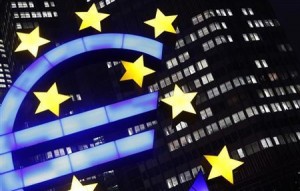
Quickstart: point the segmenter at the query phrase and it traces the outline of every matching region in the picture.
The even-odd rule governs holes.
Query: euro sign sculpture
[[[59,65],[63,64],[65,60],[84,53],[97,50],[112,49],[128,50],[140,52],[151,56],[161,60],[163,47],[161,43],[154,40],[139,36],[127,34],[112,34],[108,33],[89,36],[81,38],[71,41],[53,49],[39,58],[27,68],[10,88],[0,108],[0,191],[23,191],[24,188],[95,166],[142,152],[147,150],[152,149],[154,140],[154,130],[149,130],[142,133],[120,139],[92,148],[77,152],[20,169],[15,169],[12,153],[15,151],[67,136],[94,128],[101,128],[101,126],[107,124],[157,109],[157,104],[158,96],[157,92],[144,95],[74,115],[22,130],[14,132],[14,126],[19,109],[26,96],[37,82],[52,69]]]

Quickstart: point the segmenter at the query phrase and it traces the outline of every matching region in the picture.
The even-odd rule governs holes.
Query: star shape
[[[71,187],[72,188],[68,191],[94,191],[94,190],[97,185],[97,183],[86,185],[82,185],[79,181],[74,175],[73,177]]]
[[[79,30],[86,29],[84,28],[92,27],[100,32],[101,32],[101,21],[108,17],[110,15],[108,14],[102,13],[98,12],[98,11],[95,4],[93,4],[89,9],[87,12],[76,12],[76,13],[82,20],[82,22]]]
[[[144,63],[143,56],[141,56],[133,63],[125,61],[121,61],[126,70],[125,74],[122,77],[120,81],[130,80],[134,80],[140,87],[142,87],[143,81],[144,76],[146,76],[155,72],[155,71],[148,68],[144,66]]]
[[[242,165],[244,163],[237,160],[231,159],[230,157],[226,146],[224,146],[218,156],[206,155],[204,155],[204,156],[212,166],[212,169],[209,175],[208,180],[211,179],[221,176],[222,176],[232,184],[233,184],[233,170]]]
[[[185,111],[191,113],[196,114],[195,110],[192,105],[191,102],[195,97],[197,93],[193,92],[189,93],[184,93],[176,84],[175,86],[173,96],[168,98],[162,99],[162,101],[171,106],[172,106],[172,111],[173,119],[183,111]]]
[[[30,33],[25,33],[17,32],[17,34],[21,41],[21,43],[17,48],[15,51],[16,52],[27,50],[35,57],[36,57],[38,52],[39,46],[41,46],[50,42],[49,40],[42,38],[39,35],[39,27],[37,27]]]
[[[35,113],[36,114],[40,113],[47,110],[51,111],[51,112],[57,116],[59,116],[59,108],[60,104],[64,102],[70,98],[70,96],[63,95],[58,93],[58,91],[56,83],[54,83],[47,92],[34,92],[35,96],[39,99],[40,103]]]
[[[172,22],[176,19],[177,15],[166,16],[158,9],[157,9],[155,18],[144,22],[144,23],[153,27],[154,27],[155,33],[155,38],[156,38],[161,34],[164,32],[177,33],[172,24]]]

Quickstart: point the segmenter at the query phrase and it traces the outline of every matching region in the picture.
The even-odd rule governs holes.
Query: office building
[[[155,130],[155,139],[153,149],[117,160],[98,165],[47,181],[32,185],[25,178],[26,191],[46,190],[51,191],[70,190],[72,175],[76,175],[84,184],[99,183],[95,190],[151,190],[155,191],[172,190],[188,191],[200,170],[207,179],[211,167],[202,155],[217,155],[226,144],[231,157],[245,163],[233,172],[235,181],[233,185],[221,177],[207,181],[210,190],[299,190],[300,168],[299,160],[300,122],[299,118],[300,100],[300,85],[298,61],[268,1],[264,0],[241,1],[203,0],[175,1],[151,0],[137,0],[53,1],[24,1],[2,1],[2,12],[1,31],[10,69],[15,80],[35,59],[28,51],[14,52],[19,43],[16,32],[30,32],[39,25],[41,37],[52,41],[39,49],[38,57],[72,40],[100,33],[92,27],[79,31],[82,20],[74,12],[86,12],[94,3],[100,13],[111,14],[101,22],[101,33],[127,33],[154,39],[163,44],[163,55],[161,60],[140,52],[120,49],[99,50],[74,56],[45,75],[30,89],[21,106],[14,127],[15,132],[23,131],[39,125],[69,117],[98,108],[157,91],[159,95],[158,109],[96,128],[56,139],[50,142],[33,145],[13,152],[14,169],[22,171],[28,167],[59,159],[102,146],[121,138],[131,137]],[[56,82],[60,94],[71,95],[71,99],[62,104],[59,117],[48,111],[35,114],[39,102],[32,92],[46,92]],[[196,98],[191,102],[197,114],[184,112],[172,119],[171,107],[160,100],[173,96],[176,83],[184,93],[197,92]],[[143,54],[145,66],[157,72],[145,77],[142,88],[132,81],[120,81],[125,71],[122,61],[133,62],[137,60]],[[154,29],[143,22],[154,19],[158,8],[166,16],[178,15],[173,23],[176,34],[164,32],[156,38]],[[95,153],[90,157],[95,157],[103,153]]]

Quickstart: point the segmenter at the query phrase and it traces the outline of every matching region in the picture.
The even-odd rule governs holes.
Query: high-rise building
[[[6,50],[5,49],[2,38],[0,38],[0,50],[1,54],[0,61],[0,100],[2,100],[2,99],[5,94],[7,90],[10,86],[12,82],[11,77],[11,75],[9,67],[7,60]]]
[[[39,49],[38,57],[53,49],[74,39],[102,33],[125,33],[137,35],[156,40],[164,45],[162,61],[142,52],[119,49],[98,50],[74,56],[56,67],[44,76],[29,89],[19,110],[14,126],[14,132],[20,132],[44,124],[48,124],[45,134],[53,136],[55,123],[49,124],[49,122],[58,120],[61,125],[64,118],[75,116],[93,109],[157,91],[159,95],[158,109],[86,131],[58,138],[50,142],[33,145],[12,151],[13,167],[24,175],[29,166],[41,166],[46,163],[105,145],[117,139],[139,135],[152,129],[156,130],[153,149],[117,160],[94,166],[77,172],[34,184],[35,180],[25,178],[22,184],[25,191],[48,190],[46,191],[69,190],[73,174],[84,184],[99,183],[95,190],[109,191],[118,190],[189,190],[199,171],[207,178],[212,168],[203,155],[217,155],[226,144],[232,158],[245,163],[233,172],[235,181],[233,185],[221,177],[207,181],[210,190],[299,190],[300,172],[300,122],[299,118],[300,100],[300,82],[298,61],[268,1],[264,0],[226,0],[191,0],[187,1],[179,0],[168,1],[162,0],[130,0],[50,1],[30,0],[15,1],[1,0],[1,33],[7,57],[7,63],[15,80],[36,59],[28,52],[14,52],[20,41],[16,32],[29,33],[39,25],[40,36],[52,41]],[[71,99],[62,104],[59,117],[48,111],[35,114],[39,103],[33,92],[45,92],[56,82],[60,94],[70,95]],[[184,112],[172,119],[171,107],[160,100],[174,96],[175,83],[184,93],[197,92],[196,98],[192,102],[196,114]],[[133,62],[137,60],[143,54],[145,66],[157,72],[144,78],[143,88],[131,81],[126,82],[120,81],[125,71],[122,61]],[[93,28],[89,28],[79,31],[81,20],[74,12],[86,12],[94,3],[100,13],[111,14],[101,22],[101,33]],[[157,8],[166,16],[178,15],[173,24],[176,34],[165,32],[156,37],[153,27],[143,23],[156,17]],[[4,178],[5,173],[0,163],[0,174],[2,184],[7,184]],[[90,158],[108,154],[104,152],[91,154]],[[3,137],[9,134],[1,133],[0,144],[5,143]],[[114,40],[109,38],[109,43],[118,41],[116,35]],[[55,60],[56,54],[46,58]],[[70,48],[70,52],[77,51],[76,47]],[[61,169],[65,168],[63,161]],[[0,112],[4,112],[2,105]]]

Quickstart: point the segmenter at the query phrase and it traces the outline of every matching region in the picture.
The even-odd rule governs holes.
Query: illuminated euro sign
[[[66,175],[98,165],[102,164],[148,150],[153,148],[154,136],[154,130],[150,130],[142,133],[110,142],[99,146],[74,153],[20,169],[15,169],[11,152],[21,149],[67,136],[76,133],[94,128],[99,128],[103,125],[154,110],[157,108],[158,93],[153,93],[147,94],[117,103],[109,105],[75,115],[53,121],[23,130],[14,132],[13,129],[17,114],[24,99],[36,82],[49,71],[66,60],[74,56],[91,51],[105,49],[123,49],[136,51],[150,55],[158,59],[162,58],[163,44],[154,40],[139,36],[127,34],[98,34],[77,39],[62,45],[50,51],[39,58],[27,68],[11,87],[3,101],[0,111],[0,191],[21,191],[26,187]]]

